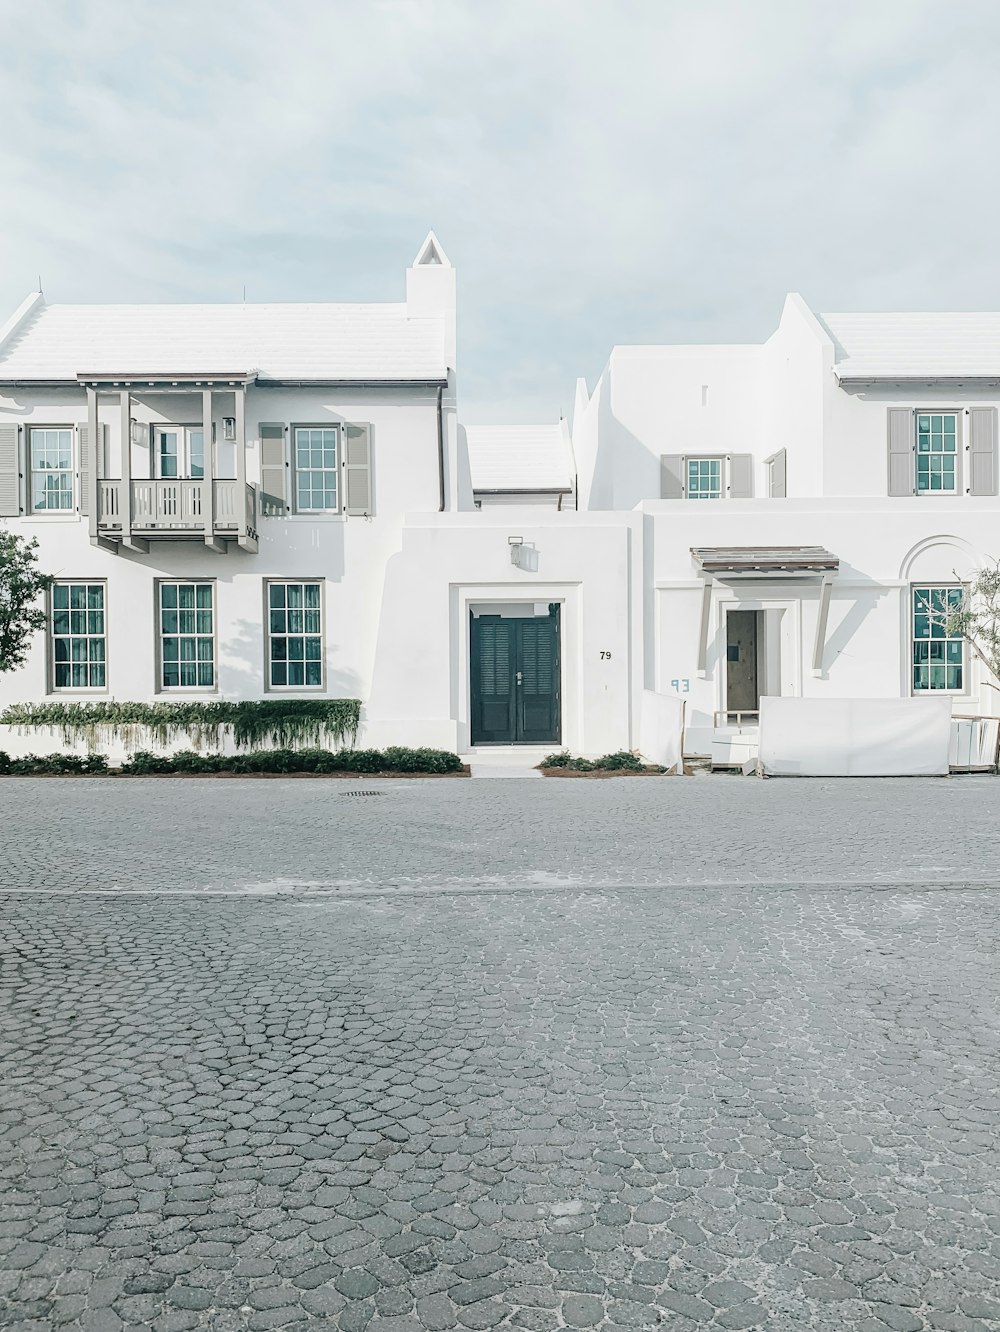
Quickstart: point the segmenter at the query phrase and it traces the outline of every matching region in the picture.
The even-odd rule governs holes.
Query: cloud
[[[468,420],[550,418],[568,405],[576,375],[595,377],[615,342],[746,340],[768,335],[787,289],[800,289],[817,308],[990,308],[1000,304],[993,220],[1000,198],[994,147],[1000,134],[1000,90],[993,69],[1000,44],[1000,9],[990,0],[842,0],[836,7],[805,0],[501,0],[201,0],[93,0],[28,6],[0,0],[10,62],[1,87],[0,305],[13,309],[40,272],[50,300],[231,300],[247,286],[249,299],[399,300],[404,268],[432,225],[460,271],[460,397]]]

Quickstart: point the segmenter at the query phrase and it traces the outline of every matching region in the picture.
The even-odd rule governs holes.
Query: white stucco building
[[[651,692],[685,701],[687,752],[704,753],[733,733],[752,733],[761,696],[901,698],[920,692],[947,693],[956,713],[996,714],[996,693],[964,645],[943,637],[944,607],[983,559],[997,553],[997,406],[1000,401],[1000,315],[815,315],[797,295],[787,298],[776,333],[761,346],[616,347],[592,394],[580,382],[572,424],[464,429],[459,420],[455,271],[432,233],[406,273],[404,301],[377,305],[62,306],[31,295],[0,331],[0,523],[39,540],[41,566],[56,577],[48,632],[38,635],[24,669],[0,678],[0,702],[346,696],[363,701],[360,743],[601,753],[642,744],[641,703]]]
[[[790,295],[774,335],[760,346],[616,347],[592,395],[579,385],[573,433],[582,508],[626,510],[643,516],[644,672],[647,687],[686,697],[688,751],[708,752],[714,734],[754,724],[760,696],[895,698],[936,691],[949,693],[956,714],[997,714],[997,692],[965,645],[943,637],[945,607],[984,559],[1000,553],[997,531],[997,405],[1000,400],[1000,314],[814,314],[798,295]]]

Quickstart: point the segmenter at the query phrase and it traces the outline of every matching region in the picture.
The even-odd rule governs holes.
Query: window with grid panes
[[[53,688],[58,689],[102,689],[106,687],[105,587],[103,583],[57,582],[52,586],[52,607],[51,630],[53,670]]]
[[[722,497],[723,458],[688,458],[687,463],[687,497],[693,499],[716,499]]]
[[[159,607],[161,688],[211,688],[215,687],[213,583],[162,582],[159,587]]]
[[[937,690],[963,691],[964,687],[965,641],[961,636],[949,635],[949,618],[962,606],[963,588],[959,585],[913,587],[912,593],[912,682],[914,691]]]
[[[73,433],[71,428],[31,427],[29,431],[29,444],[31,479],[31,509],[36,512],[73,510],[74,506]]]
[[[299,512],[338,511],[338,429],[334,427],[299,427],[294,430],[294,453],[296,476],[296,507]]]
[[[313,687],[321,689],[323,682],[323,656],[321,586],[318,582],[273,582],[268,584],[268,683],[273,688]]]
[[[955,492],[957,488],[957,413],[918,413],[916,419],[916,476],[918,493],[929,492]]]

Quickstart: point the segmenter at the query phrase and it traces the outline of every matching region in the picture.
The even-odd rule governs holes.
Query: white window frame
[[[49,590],[49,688],[52,693],[72,693],[103,694],[108,692],[108,604],[107,581],[103,579],[57,579]],[[68,633],[57,633],[55,617],[58,612],[55,603],[56,588],[100,588],[102,596],[101,613],[104,627],[99,633],[90,631],[90,616],[93,612],[89,606],[81,609],[86,617],[84,633],[73,633],[71,621]],[[71,647],[69,661],[64,663],[56,660],[56,641],[64,639],[70,641],[83,639],[87,645],[87,658],[88,678],[92,666],[99,663],[90,660],[90,642],[103,641],[103,659],[99,664],[103,666],[104,684],[58,684],[58,666],[67,665],[72,673],[73,662]],[[70,615],[82,613],[80,608],[68,606],[65,612]]]
[[[39,423],[26,425],[26,451],[28,490],[25,516],[37,516],[55,514],[75,514],[78,506],[76,476],[78,465],[76,431],[72,425]],[[36,432],[59,432],[69,436],[69,466],[65,468],[44,469],[35,467],[33,437]],[[69,490],[60,490],[58,494],[68,496],[69,504],[36,508],[34,503],[35,495],[34,480],[36,476],[69,476]]]
[[[921,592],[947,591],[965,593],[964,584],[952,582],[912,582],[908,588],[909,603],[908,608],[908,674],[910,694],[914,696],[942,695],[969,696],[971,689],[970,672],[971,664],[967,641],[962,637],[918,638],[916,634],[916,595]],[[915,682],[915,674],[918,664],[916,660],[916,645],[933,642],[948,643],[959,642],[961,646],[961,684],[957,687],[930,685],[931,664],[929,652],[926,664],[928,669],[928,684],[926,688],[919,688]],[[931,611],[928,605],[928,616],[941,613]],[[950,664],[947,660],[942,663],[946,671]]]
[[[211,578],[166,578],[155,580],[155,595],[156,666],[157,672],[156,689],[157,693],[184,694],[205,694],[218,692],[218,613],[216,580]],[[200,662],[197,643],[208,639],[211,643],[212,684],[165,684],[165,673],[164,640],[168,638],[193,638],[195,642],[195,654],[196,679]],[[194,632],[180,632],[180,608],[163,607],[163,590],[168,587],[180,588],[190,586],[197,588],[207,586],[211,593],[211,632],[207,633],[197,630],[197,613],[205,608],[197,607],[197,590],[195,594],[195,606],[187,609],[194,610],[196,617],[196,627]],[[178,628],[176,632],[164,631],[163,612],[175,608],[178,613]],[[183,662],[178,644],[178,676]]]
[[[192,433],[204,434],[203,424],[186,425],[177,423],[159,422],[153,424],[153,469],[155,479],[164,480],[204,479],[205,443],[202,439],[202,477],[192,477],[191,460],[192,456],[191,439]],[[179,437],[178,466],[178,475],[174,477],[164,477],[162,473],[162,458],[160,446],[160,432],[177,432]]]
[[[343,487],[341,477],[343,454],[342,430],[339,423],[329,422],[310,423],[300,422],[290,424],[289,439],[293,491],[292,500],[292,512],[302,514],[338,514],[342,512],[343,500]],[[298,443],[299,432],[311,430],[331,431],[334,435],[334,463],[332,467],[299,466]],[[300,475],[313,472],[332,474],[335,502],[333,506],[315,506],[303,505],[301,501]]]
[[[913,482],[914,494],[920,497],[956,496],[962,493],[962,433],[963,411],[956,408],[941,408],[921,409],[914,409],[913,420]],[[920,453],[919,442],[920,433],[919,424],[921,417],[951,417],[955,418],[954,487],[947,489],[920,488],[919,462],[921,457],[949,457],[947,453]]]
[[[698,500],[714,500],[726,498],[728,493],[727,462],[727,455],[710,454],[696,455],[689,455],[684,456],[684,465],[685,473],[683,478],[685,499]],[[719,463],[719,494],[691,494],[691,464],[712,463]]]
[[[264,579],[264,610],[265,648],[264,659],[265,691],[278,693],[321,692],[326,690],[325,593],[325,579],[312,577],[296,578],[285,577]],[[278,684],[273,682],[272,671],[274,664],[272,657],[272,644],[276,639],[311,638],[319,637],[320,653],[320,682],[312,684]],[[271,588],[290,586],[303,588],[303,625],[305,621],[304,590],[306,586],[317,586],[318,592],[319,633],[291,631],[287,627],[282,631],[272,631]],[[278,613],[288,610],[287,606],[273,608]]]

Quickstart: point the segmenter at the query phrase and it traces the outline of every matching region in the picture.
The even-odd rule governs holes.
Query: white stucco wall
[[[655,533],[650,575],[653,591],[652,635],[655,642],[654,688],[686,698],[689,752],[708,752],[713,714],[726,706],[725,614],[727,609],[772,610],[780,619],[780,693],[798,697],[904,697],[910,694],[910,587],[921,582],[951,583],[969,578],[985,557],[999,551],[995,500],[965,497],[940,501],[931,525],[926,501],[919,499],[858,499],[849,505],[833,500],[740,501],[697,506],[677,500],[643,506]],[[811,669],[821,581],[793,579],[716,580],[713,586],[706,669],[699,675],[698,654],[703,586],[690,555],[691,547],[774,545],[822,545],[842,561],[833,582],[822,669],[816,676]],[[997,714],[999,697],[979,662],[969,653],[964,691],[951,696],[954,713]]]

